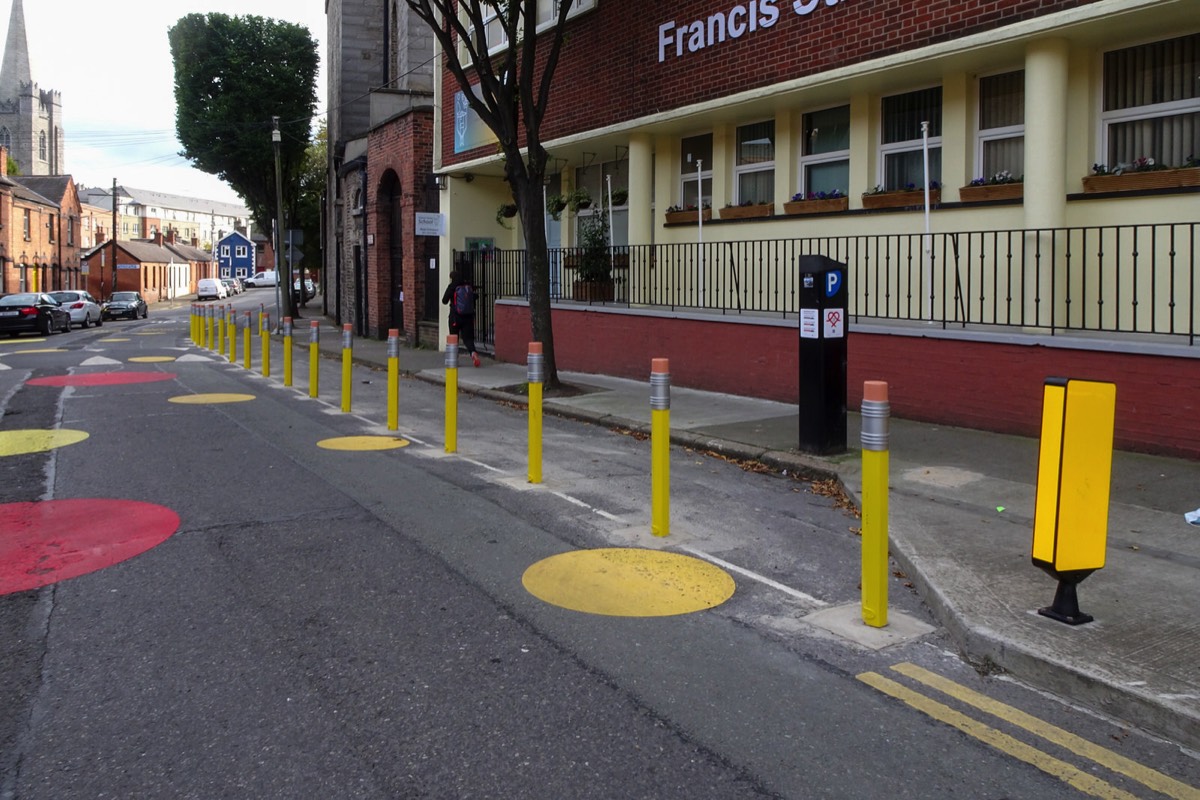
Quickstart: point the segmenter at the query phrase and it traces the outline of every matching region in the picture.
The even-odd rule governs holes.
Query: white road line
[[[685,545],[678,548],[728,570],[738,573],[779,591],[808,603],[821,607],[827,606],[827,603],[800,591],[777,582],[764,576],[733,564],[694,548]]]
[[[582,501],[560,492],[554,491],[552,494],[573,504],[590,510],[593,507]]]

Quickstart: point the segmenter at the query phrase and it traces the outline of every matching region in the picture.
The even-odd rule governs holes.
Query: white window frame
[[[983,81],[987,78],[1017,72],[1025,73],[1023,68],[1001,70],[978,76],[976,84],[975,115],[976,124],[975,173],[972,179],[982,177],[986,179],[993,176],[984,174],[985,145],[990,142],[1008,140],[1018,138],[1025,139],[1025,124],[1006,126],[984,129],[980,125],[980,116],[983,101],[982,90]],[[1018,179],[1021,175],[1014,175]]]
[[[482,14],[485,31],[488,35],[488,54],[493,55],[507,47],[508,42],[503,27],[499,22],[499,12],[493,7],[485,7]],[[539,34],[552,28],[556,20],[560,0],[538,0],[536,31]],[[599,0],[572,0],[572,7],[568,13],[567,20],[572,19],[595,8]],[[460,61],[465,65],[471,63],[466,47],[460,44]],[[467,27],[469,37],[474,37],[474,29],[466,18],[464,13],[464,23]],[[492,41],[491,28],[494,22],[499,41]]]
[[[703,164],[698,176],[694,169],[683,173],[682,166],[679,182],[679,203],[683,205],[687,186],[699,182],[697,194],[698,201],[697,208],[703,210],[706,203],[711,209],[713,201],[712,193],[713,189],[713,173],[711,162],[706,169]],[[679,141],[681,147],[684,140],[707,135],[711,140],[713,154],[709,161],[715,161],[715,136],[712,131],[698,133],[680,136]],[[705,187],[707,187],[707,194],[705,194]]]
[[[888,98],[895,97],[934,88],[941,88],[941,84],[934,83],[880,96],[879,107],[880,112],[879,133],[879,161],[877,175],[877,185],[882,185],[887,189],[886,185],[888,156],[922,151],[924,147],[924,139],[920,138],[884,144],[883,139],[886,123],[883,109],[884,101]],[[931,152],[936,149],[940,151],[943,139],[942,135],[934,136],[930,135],[928,139],[928,147]],[[943,89],[942,112],[944,117],[944,91]]]
[[[849,102],[844,102],[803,111],[800,115],[800,137],[797,141],[798,146],[797,159],[798,170],[796,184],[798,191],[806,196],[810,193],[807,180],[808,172],[808,167],[841,162],[849,163],[851,152],[849,146],[842,150],[809,155],[805,155],[805,144],[803,140],[804,130],[804,120],[806,115],[843,107],[847,108],[847,116],[852,122]]]
[[[746,175],[761,173],[770,173],[772,177],[772,195],[774,191],[774,173],[776,161],[774,157],[778,143],[775,128],[775,118],[763,119],[738,125],[734,133],[734,145],[737,149],[737,138],[741,129],[754,125],[765,123],[771,123],[772,149],[772,160],[745,164],[737,164],[740,154],[735,152],[733,172],[734,200],[735,205],[742,203],[741,192],[741,178]],[[772,202],[771,199],[756,201],[761,203]]]
[[[248,249],[246,245],[237,245],[235,251],[237,258],[245,258],[248,254]]]

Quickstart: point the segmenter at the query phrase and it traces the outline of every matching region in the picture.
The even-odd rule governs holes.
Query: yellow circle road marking
[[[234,393],[210,393],[206,394],[185,395],[168,398],[168,402],[184,404],[214,404],[244,402],[256,399],[254,395]]]
[[[89,437],[87,432],[69,429],[45,430],[27,429],[0,431],[0,456],[8,456],[47,451],[52,449],[77,443]]]
[[[47,349],[41,349],[19,350],[9,353],[6,355],[23,354],[36,354],[49,353],[68,352],[64,349],[58,348],[49,348]]]
[[[347,436],[327,439],[317,442],[318,446],[324,449],[347,451],[377,451],[401,448],[410,445],[409,441],[398,437],[378,436]]]
[[[132,340],[128,338],[106,338],[98,341],[102,342],[128,342]]]
[[[139,356],[130,358],[127,360],[131,362],[142,363],[172,362],[176,360],[176,357],[170,356]]]
[[[572,610],[600,615],[639,617],[669,616],[695,612],[720,605],[731,597],[736,587],[731,575],[712,564],[689,556],[649,549],[609,548],[568,552],[539,561],[527,569],[521,580],[527,591],[545,602]]]

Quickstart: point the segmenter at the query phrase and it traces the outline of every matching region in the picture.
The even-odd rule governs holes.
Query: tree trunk
[[[529,274],[529,305],[532,341],[540,341],[543,347],[545,370],[545,388],[555,389],[560,386],[555,359],[551,314],[549,263],[544,223],[544,213],[540,175],[535,184],[532,180],[517,190],[524,197],[517,198],[526,240],[527,267]]]

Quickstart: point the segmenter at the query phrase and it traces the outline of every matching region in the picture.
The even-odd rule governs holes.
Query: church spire
[[[32,82],[28,47],[22,0],[12,0],[12,5],[2,65],[0,65],[0,100],[12,101],[19,96],[21,86]]]

